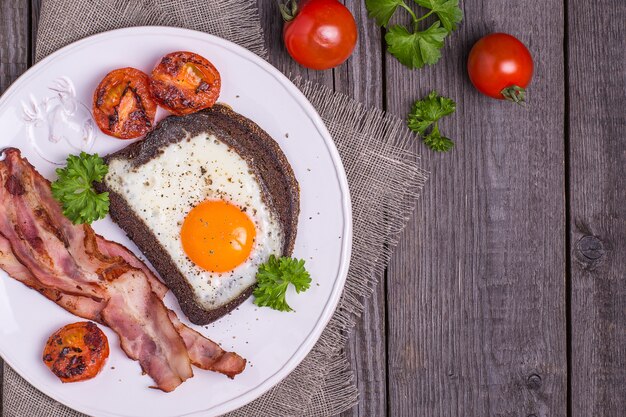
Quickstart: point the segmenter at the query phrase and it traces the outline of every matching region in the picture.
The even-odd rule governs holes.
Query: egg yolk
[[[204,269],[213,272],[226,272],[233,269],[245,261],[250,255],[256,234],[254,224],[248,216],[239,207],[225,201],[205,201],[199,204],[190,211],[184,220],[181,230],[181,239],[184,251],[192,262]]]

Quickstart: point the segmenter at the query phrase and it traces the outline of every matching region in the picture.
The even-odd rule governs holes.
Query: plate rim
[[[303,109],[323,138],[335,168],[342,196],[342,206],[344,213],[344,224],[342,236],[342,255],[333,288],[319,319],[315,326],[284,366],[266,379],[262,383],[238,396],[207,409],[192,411],[179,416],[194,416],[207,413],[218,415],[235,410],[250,403],[274,387],[288,376],[304,359],[316,344],[334,313],[341,297],[346,282],[352,253],[353,231],[352,203],[345,169],[334,141],[320,115],[303,93],[299,90],[287,76],[261,57],[233,42],[208,33],[184,28],[168,26],[138,26],[110,30],[85,37],[61,48],[35,64],[16,79],[0,97],[0,110],[28,79],[58,59],[75,49],[84,47],[91,43],[101,41],[102,38],[142,34],[150,36],[168,34],[190,36],[222,46],[239,56],[252,62],[271,75],[284,87]],[[8,365],[31,385],[46,395],[77,411],[89,414],[116,417],[126,417],[126,415],[93,408],[86,404],[70,405],[71,401],[64,397],[46,391],[24,374],[5,353],[0,351],[0,355]]]

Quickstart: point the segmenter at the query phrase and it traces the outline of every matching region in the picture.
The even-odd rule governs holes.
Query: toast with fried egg
[[[250,296],[256,283],[256,271],[271,255],[290,256],[293,250],[299,213],[299,187],[290,164],[277,143],[258,125],[224,105],[217,105],[192,115],[167,117],[144,139],[104,158],[110,169],[103,182],[96,187],[101,191],[109,192],[111,217],[126,233],[144,254],[177,298],[182,310],[193,323],[203,325],[218,319],[232,310]]]

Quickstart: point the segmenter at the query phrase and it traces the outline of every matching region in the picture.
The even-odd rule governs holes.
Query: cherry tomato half
[[[503,33],[493,33],[482,38],[475,44],[470,52],[467,66],[470,79],[474,86],[483,94],[498,99],[507,99],[511,101],[520,102],[524,101],[525,95],[525,89],[530,82],[533,74],[533,61],[530,53],[524,44],[511,35]]]
[[[346,61],[352,53],[357,41],[357,29],[354,17],[348,9],[337,0],[307,0],[301,3],[299,11],[294,0],[281,8],[281,12],[285,21],[283,32],[284,43],[291,57],[302,66],[318,70],[330,69],[339,65]],[[288,5],[291,4],[291,11]]]
[[[106,335],[92,322],[79,322],[64,326],[51,335],[46,344],[43,354],[43,360],[46,366],[63,382],[77,382],[93,378],[100,372],[109,354],[109,348]]]
[[[219,73],[212,63],[200,55],[190,52],[179,51],[171,53],[163,57],[152,72],[151,89],[153,95],[159,104],[174,114],[181,115],[189,114],[213,106],[219,96],[221,87],[221,78]]]
[[[150,92],[150,79],[145,73],[133,68],[123,68],[112,71],[104,77],[94,92],[93,105],[93,115],[98,126],[106,134],[123,139],[132,139],[146,134],[154,127],[157,105]]]

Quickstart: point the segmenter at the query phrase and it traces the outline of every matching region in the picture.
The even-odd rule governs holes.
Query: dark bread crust
[[[145,139],[134,143],[104,158],[107,163],[114,159],[125,159],[130,161],[133,166],[139,166],[158,156],[164,147],[204,132],[212,133],[235,150],[244,158],[260,180],[265,203],[274,209],[278,215],[284,234],[283,256],[290,256],[294,248],[299,211],[299,186],[290,165],[279,146],[266,132],[253,122],[224,105],[217,104],[211,108],[188,116],[170,116],[161,121],[153,132],[147,135]],[[111,217],[126,233],[145,255],[177,298],[182,310],[192,323],[203,325],[216,320],[234,309],[251,295],[255,285],[248,287],[238,296],[228,303],[212,310],[206,310],[196,301],[192,287],[178,269],[166,250],[160,246],[155,235],[133,211],[122,196],[111,190],[104,181],[96,186],[99,192],[109,191]]]

